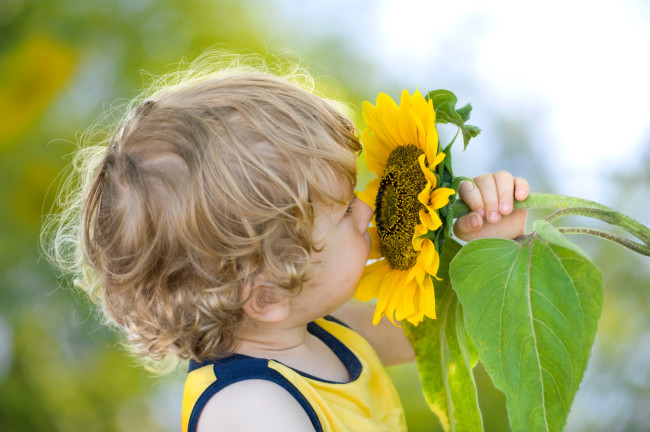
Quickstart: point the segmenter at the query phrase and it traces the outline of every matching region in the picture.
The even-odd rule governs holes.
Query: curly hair
[[[311,238],[315,203],[341,202],[344,197],[332,195],[331,180],[355,184],[356,156],[361,149],[356,129],[335,104],[314,94],[312,78],[301,67],[293,68],[289,77],[279,77],[259,67],[242,67],[241,57],[235,57],[231,67],[215,71],[213,58],[192,64],[185,72],[159,79],[152,90],[132,102],[117,129],[104,144],[82,146],[76,156],[72,191],[62,195],[63,213],[49,220],[55,231],[51,255],[58,265],[78,275],[76,283],[102,308],[109,321],[124,329],[133,351],[155,362],[171,357],[198,360],[225,355],[236,347],[238,329],[243,321],[243,289],[262,270],[273,285],[295,295],[309,276],[310,254],[316,249],[317,239]]]

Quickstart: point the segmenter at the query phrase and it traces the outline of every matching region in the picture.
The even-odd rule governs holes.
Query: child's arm
[[[479,238],[496,237],[513,239],[524,234],[527,214],[526,210],[513,212],[514,199],[521,201],[528,197],[530,190],[527,181],[522,178],[514,178],[509,172],[501,171],[494,174],[484,174],[474,179],[476,187],[470,182],[463,182],[459,189],[459,196],[473,211],[458,219],[454,226],[454,233],[461,239],[467,241]],[[402,329],[393,325],[385,316],[376,327],[372,325],[374,307],[367,303],[351,301],[332,314],[366,338],[376,351],[385,366],[400,364],[414,361],[414,352]]]
[[[374,307],[371,303],[366,303],[353,299],[335,311],[332,315],[361,335],[370,343],[378,355],[384,366],[392,366],[411,362],[415,360],[415,353],[402,328],[392,324],[389,319],[384,316],[376,326],[372,324],[374,311]]]

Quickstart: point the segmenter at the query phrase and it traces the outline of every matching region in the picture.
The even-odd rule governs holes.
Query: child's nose
[[[370,222],[373,216],[373,212],[371,207],[363,201],[359,200],[358,204],[359,206],[360,224],[360,228],[363,232],[367,229]]]

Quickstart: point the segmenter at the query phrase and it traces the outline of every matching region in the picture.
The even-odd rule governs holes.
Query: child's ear
[[[289,316],[290,310],[290,301],[289,296],[285,295],[280,288],[275,287],[268,283],[268,280],[264,274],[258,274],[254,279],[252,284],[247,287],[246,291],[250,292],[250,295],[243,307],[244,312],[252,319],[259,322],[268,323],[275,323],[283,321]]]

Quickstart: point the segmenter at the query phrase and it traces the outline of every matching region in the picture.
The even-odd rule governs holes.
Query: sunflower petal
[[[415,251],[419,251],[421,250],[421,246],[424,239],[420,237],[426,234],[429,230],[424,225],[420,224],[417,224],[414,230],[414,236],[412,241],[412,245]]]
[[[374,214],[375,209],[376,199],[376,195],[377,197],[380,181],[379,177],[371,180],[367,183],[365,187],[365,191],[357,191],[356,193],[357,197],[372,208]]]
[[[365,267],[365,268],[355,294],[355,298],[362,301],[368,301],[377,297],[379,293],[381,284],[387,273],[391,270],[387,260],[379,260]]]
[[[437,182],[435,175],[425,164],[425,158],[427,158],[427,154],[423,154],[418,157],[418,162],[426,180],[430,183],[430,187],[433,188],[436,186]],[[427,201],[428,203],[428,198]]]
[[[439,216],[435,211],[431,212],[427,212],[420,210],[419,214],[420,220],[422,223],[428,230],[433,231],[437,230],[443,224]]]
[[[396,117],[396,121],[400,137],[400,141],[405,145],[412,142],[411,131],[411,124],[409,121],[409,106],[410,96],[407,90],[402,90],[401,98]]]
[[[417,283],[413,282],[405,284],[403,288],[403,293],[402,298],[395,312],[395,317],[399,322],[415,313],[414,295],[417,288]]]
[[[421,292],[422,294],[420,307],[424,314],[426,316],[432,319],[436,319],[435,300],[435,292],[433,282],[431,278],[426,278],[421,288]]]
[[[449,197],[456,194],[456,190],[449,188],[437,188],[431,195],[429,207],[429,210],[437,210],[443,207],[449,203]]]
[[[421,252],[418,258],[418,264],[422,266],[427,273],[439,280],[436,275],[439,268],[440,262],[440,257],[438,252],[435,247],[434,243],[430,240],[426,239],[423,243]]]
[[[365,131],[372,131],[372,136],[383,146],[387,146],[392,150],[398,145],[391,140],[389,135],[386,134],[380,112],[381,110],[379,105],[376,107],[366,101],[363,105],[363,116],[369,128]],[[368,145],[364,140],[364,145],[368,146]],[[363,134],[362,136],[362,142],[363,140]]]
[[[377,303],[373,319],[373,323],[374,325],[378,324],[382,316],[385,312],[388,304],[395,292],[396,285],[398,284],[401,271],[395,270],[391,270],[381,279],[381,284],[377,298]]]
[[[420,117],[412,113],[411,116],[411,121],[415,124],[417,131],[417,137],[416,142],[412,143],[422,150],[424,151],[426,147],[426,131],[423,123]]]
[[[443,152],[439,152],[435,157],[432,162],[430,161],[429,165],[430,169],[431,169],[439,164],[443,161],[446,156],[447,155]]]
[[[414,281],[417,283],[421,283],[421,282],[426,275],[426,272],[424,267],[420,265],[416,264],[409,271],[408,277],[407,277],[406,281],[409,282]]]
[[[396,315],[396,311],[399,306],[404,299],[404,288],[405,282],[404,275],[400,275],[395,281],[396,284],[393,289],[388,303],[385,309],[384,314],[394,325],[398,325],[395,323]],[[407,272],[399,271],[399,273],[405,273]]]
[[[370,129],[366,129],[362,132],[361,139],[364,144],[365,154],[364,152],[367,168],[371,171],[375,173],[380,177],[383,173],[388,157],[393,149],[389,148],[380,141],[374,138],[371,133]]]
[[[406,132],[406,143],[416,145],[418,141],[417,136],[418,131],[416,126],[412,119],[413,113],[410,102],[410,100],[406,101],[403,100],[400,105],[400,120]]]
[[[397,119],[398,111],[398,107],[391,97],[383,93],[380,93],[377,99],[377,103],[379,118],[381,122],[380,126],[381,126],[386,138],[396,145],[403,145],[407,144],[400,139],[399,128]]]
[[[434,187],[430,181],[428,181],[425,187],[420,193],[418,196],[418,201],[423,205],[428,208],[430,202],[431,192]]]
[[[434,118],[430,117],[426,132],[426,139],[425,146],[424,150],[426,154],[429,161],[434,161],[438,152],[438,134],[435,125]]]
[[[371,249],[369,255],[369,259],[379,259],[382,257],[377,229],[376,227],[368,227],[368,231],[370,235],[371,243]]]

